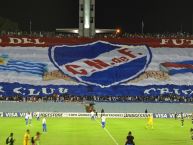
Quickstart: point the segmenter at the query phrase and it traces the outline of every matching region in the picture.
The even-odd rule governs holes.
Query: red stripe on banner
[[[133,37],[124,38],[126,37],[120,38],[81,38],[71,37],[67,38],[61,37],[63,38],[53,37],[40,37],[20,36],[16,36],[2,35],[4,36],[0,36],[0,46],[18,46],[27,47],[31,46],[42,47],[48,47],[56,45],[66,45],[83,44],[92,42],[100,40],[105,41],[112,43],[118,43],[130,45],[148,45],[149,47],[156,48],[166,47],[175,48],[193,48],[193,39],[192,37],[186,38],[153,38],[149,37],[145,38],[137,37],[131,38]]]
[[[166,63],[161,64],[166,67],[170,67],[181,68],[186,68],[193,69],[193,65],[189,64],[179,64],[166,62]]]

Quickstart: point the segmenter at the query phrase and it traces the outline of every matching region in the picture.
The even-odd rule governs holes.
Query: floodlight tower
[[[192,36],[193,34],[193,12],[192,14]]]
[[[79,0],[79,35],[83,37],[91,37],[95,35],[95,0]]]
[[[96,29],[95,26],[95,0],[79,0],[79,28],[58,28],[57,27],[56,32],[69,33],[78,33],[80,37],[94,37],[96,33],[115,33],[119,32],[115,29]]]

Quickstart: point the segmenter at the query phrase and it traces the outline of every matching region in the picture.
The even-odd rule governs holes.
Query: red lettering
[[[128,61],[129,59],[125,57],[122,57],[118,58],[113,58],[112,61],[116,63],[119,63]]]
[[[122,49],[117,51],[119,51],[119,52],[132,58],[136,58],[136,56],[132,54],[132,51],[130,51],[126,48]]]
[[[98,69],[102,69],[109,66],[110,65],[100,60],[87,60],[85,61],[84,61],[87,65],[92,66]]]
[[[129,60],[128,58],[124,57],[120,57],[120,60],[122,60],[122,62],[125,62]]]
[[[121,60],[117,58],[113,58],[112,61],[116,63],[121,63]]]
[[[82,66],[74,65],[65,65],[65,66],[67,70],[75,75],[78,74],[83,75],[87,75],[87,71],[84,69],[82,69],[76,70]]]

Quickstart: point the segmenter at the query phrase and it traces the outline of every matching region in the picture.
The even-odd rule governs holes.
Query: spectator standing
[[[174,115],[175,119],[176,121],[177,119],[177,113],[176,111]]]
[[[101,112],[101,118],[104,114],[104,109],[102,107]]]
[[[184,125],[184,117],[182,111],[181,113],[181,127],[185,126]]]
[[[98,118],[98,113],[95,109],[95,117]]]

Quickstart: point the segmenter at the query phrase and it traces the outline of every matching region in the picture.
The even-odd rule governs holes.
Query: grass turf
[[[189,145],[193,145],[193,140],[191,140],[189,131],[192,126],[190,119],[186,119],[184,127],[181,127],[181,123],[180,120],[168,119],[154,119],[154,129],[146,129],[146,119],[113,119],[107,118],[106,120],[107,124],[105,129],[102,128],[100,124],[100,119],[93,121],[88,118],[47,118],[47,123],[48,133],[41,133],[41,145],[124,145],[128,131],[132,131],[135,138],[136,145]],[[15,145],[23,145],[23,138],[25,130],[29,128],[31,132],[31,136],[34,136],[36,131],[42,131],[41,121],[36,121],[35,118],[33,119],[32,126],[26,126],[25,123],[24,118],[0,118],[0,145],[4,145],[7,137],[12,131],[16,140]]]

